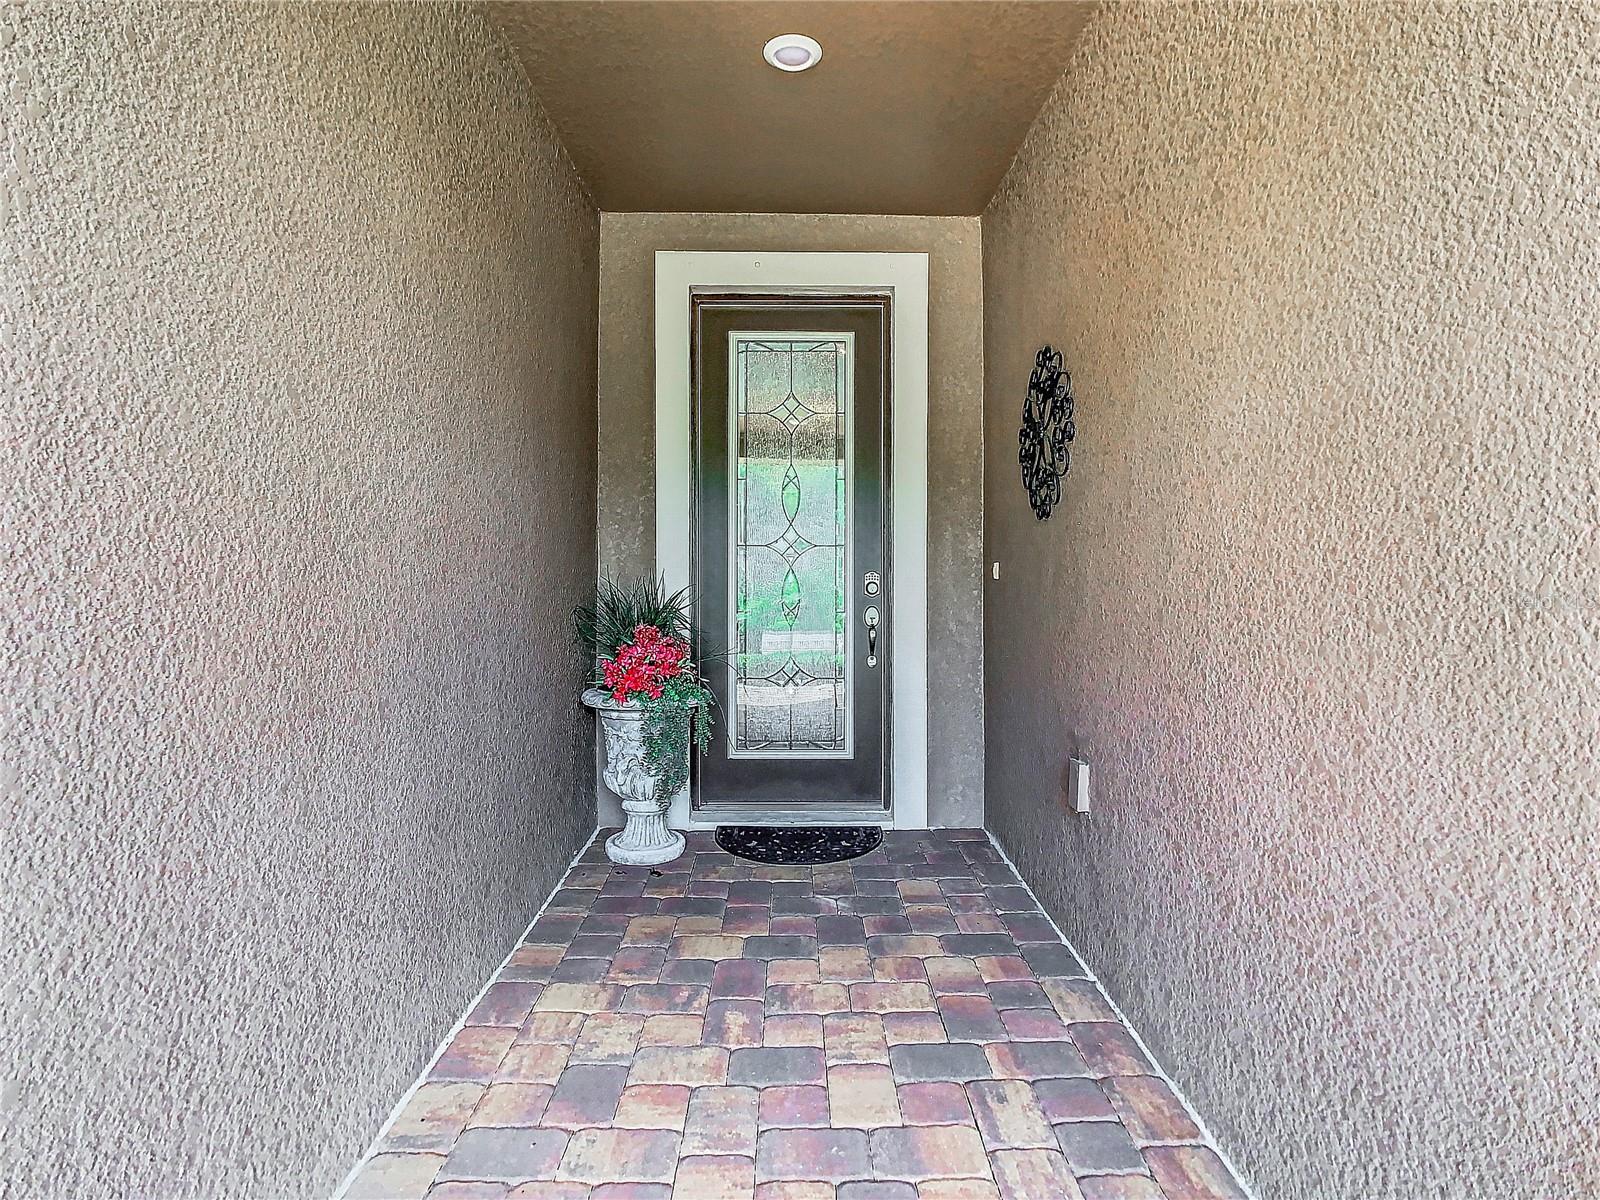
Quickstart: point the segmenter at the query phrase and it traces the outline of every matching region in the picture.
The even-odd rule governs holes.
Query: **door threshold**
[[[693,828],[711,829],[718,825],[878,825],[888,829],[894,826],[892,815],[880,808],[847,809],[843,808],[820,809],[813,806],[774,806],[719,806],[692,810],[690,817]]]

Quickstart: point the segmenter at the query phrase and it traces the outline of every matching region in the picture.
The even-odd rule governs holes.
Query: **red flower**
[[[633,641],[619,648],[615,656],[603,663],[603,679],[617,703],[625,703],[641,693],[653,699],[662,696],[664,682],[686,674],[691,650],[686,641],[663,633],[657,627],[640,624],[634,631]]]

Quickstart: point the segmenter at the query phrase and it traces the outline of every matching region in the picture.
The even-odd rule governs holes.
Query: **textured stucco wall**
[[[304,1196],[328,1193],[518,933],[593,822],[592,756],[564,614],[589,589],[594,560],[595,328],[598,220],[513,58],[477,12],[448,6],[114,4],[7,5],[0,14],[7,136],[0,143],[0,371],[4,387],[0,519],[0,790],[4,796],[0,1192],[31,1196]]]
[[[1592,5],[1187,6],[1118,4],[1100,11],[985,217],[986,545],[1005,568],[986,596],[987,802],[991,826],[1266,1197],[1592,1197],[1600,1193],[1600,911],[1596,736],[1600,723],[1600,417],[1597,413],[1600,191],[1600,9]],[[1034,350],[1064,346],[1080,399],[1074,459],[1061,511],[1038,524],[1017,481],[1016,425]],[[1094,817],[1072,821],[1054,807],[1070,748],[1095,765]]]
[[[969,826],[982,824],[982,445],[981,234],[977,218],[753,214],[605,214],[601,220],[599,537],[601,566],[622,577],[655,570],[654,426],[654,255],[657,250],[927,252],[930,260],[928,473],[929,481],[929,821],[936,826]],[[599,790],[602,823],[618,824],[621,812],[602,785]]]

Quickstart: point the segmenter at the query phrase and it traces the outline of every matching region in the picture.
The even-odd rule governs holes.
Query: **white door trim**
[[[890,536],[892,560],[890,614],[892,620],[890,814],[884,823],[895,828],[927,828],[927,451],[928,257],[926,253],[746,252],[657,251],[655,258],[656,514],[656,564],[669,589],[690,586],[691,445],[690,384],[691,291],[882,290],[892,291]],[[687,789],[672,801],[668,822],[675,828],[711,828],[692,817]]]

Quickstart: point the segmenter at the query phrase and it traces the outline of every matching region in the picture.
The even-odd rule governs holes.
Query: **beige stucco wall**
[[[654,420],[654,255],[657,250],[927,252],[930,257],[928,476],[929,480],[929,820],[936,826],[966,826],[982,824],[982,651],[981,638],[982,370],[980,230],[977,218],[750,214],[605,214],[601,220],[599,532],[601,567],[625,578],[655,571]],[[620,824],[620,810],[603,785],[598,789],[602,824]]]
[[[1600,1193],[1600,887],[1600,768],[1600,410],[1597,406],[1600,194],[1600,7],[1516,5],[1190,6],[1118,4],[1101,10],[985,217],[986,547],[1005,567],[986,595],[987,812],[1004,844],[1266,1197],[1591,1197]],[[1015,428],[1033,354],[1046,341],[1064,349],[1078,389],[1078,434],[1063,508],[1043,525],[1029,512],[1017,476]],[[1071,820],[1054,807],[1069,749],[1083,751],[1096,771],[1093,817]]]
[[[106,4],[6,5],[0,24],[7,135],[0,143],[0,479],[0,790],[3,806],[0,954],[0,1191],[19,1196],[326,1196],[527,921],[593,823],[592,743],[571,700],[578,682],[564,614],[590,588],[594,550],[596,216],[505,46],[473,10],[449,6]]]

